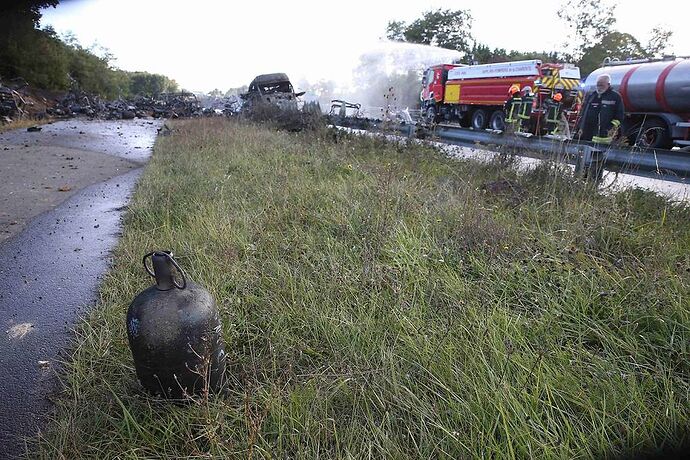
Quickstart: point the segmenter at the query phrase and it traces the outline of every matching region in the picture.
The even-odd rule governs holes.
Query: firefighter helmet
[[[553,100],[557,102],[561,102],[563,95],[561,93],[557,93],[553,95]]]
[[[532,93],[532,88],[529,86],[524,86],[522,89],[522,93],[527,95]]]
[[[520,91],[520,86],[517,84],[513,84],[509,89],[509,95],[513,96],[512,95]]]

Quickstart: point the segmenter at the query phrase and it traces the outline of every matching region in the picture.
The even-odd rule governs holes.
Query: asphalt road
[[[22,140],[23,132],[7,133],[0,138],[0,161],[4,146],[29,144],[39,154],[49,156],[66,147],[82,155],[79,161],[71,160],[82,172],[68,177],[75,188],[56,196],[65,200],[56,203],[54,197],[41,204],[42,213],[28,219],[23,230],[0,242],[0,323],[3,333],[0,339],[0,365],[4,371],[4,381],[0,388],[0,458],[13,458],[25,452],[24,439],[35,435],[51,409],[50,396],[58,389],[56,375],[58,363],[72,336],[72,329],[81,312],[95,304],[101,277],[109,268],[111,251],[119,239],[121,218],[146,159],[150,156],[159,123],[92,122],[71,120],[56,127],[52,124],[48,132],[55,130],[57,135],[29,137],[26,141]],[[17,182],[12,190],[19,201],[30,203],[32,195],[25,192],[28,185],[41,180],[40,165],[34,177],[29,174],[26,182]],[[7,206],[2,202],[0,210],[11,217],[19,212],[21,203]],[[127,131],[131,128],[137,132],[136,142],[128,144],[118,132]],[[105,164],[110,166],[100,175],[93,175],[94,170]],[[127,158],[127,164],[112,162],[113,158]],[[53,188],[39,191],[44,194],[56,194]],[[9,178],[21,174],[18,169],[15,174],[4,172]],[[80,189],[80,183],[95,182]],[[19,161],[15,167],[21,169]]]
[[[138,120],[126,122],[114,121],[90,121],[68,120],[41,126],[40,132],[29,132],[25,129],[0,133],[0,242],[20,232],[33,217],[56,206],[85,187],[108,179],[140,167],[146,162],[154,139],[155,130],[161,122],[153,120]]]

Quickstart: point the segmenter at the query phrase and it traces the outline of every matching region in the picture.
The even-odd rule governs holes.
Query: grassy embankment
[[[346,136],[291,134],[220,120],[177,122],[178,132],[157,141],[155,154],[141,181],[127,215],[125,232],[102,288],[101,301],[80,327],[64,381],[66,387],[56,418],[39,446],[42,457],[154,458],[195,456],[225,458],[583,458],[639,452],[649,446],[680,443],[690,424],[690,210],[641,191],[602,197],[548,165],[521,177],[507,166],[450,160],[428,148],[396,146],[379,140]],[[144,396],[138,384],[126,340],[125,313],[130,300],[151,282],[140,265],[141,255],[154,248],[172,248],[192,278],[210,289],[221,310],[230,366],[231,396],[178,406]]]

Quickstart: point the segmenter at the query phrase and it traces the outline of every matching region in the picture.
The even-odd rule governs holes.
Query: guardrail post
[[[589,146],[580,146],[578,149],[578,155],[575,170],[575,176],[591,182],[597,184],[601,182],[603,176],[604,162],[604,153],[602,150]]]
[[[408,138],[414,138],[416,133],[415,124],[407,124],[404,131]]]

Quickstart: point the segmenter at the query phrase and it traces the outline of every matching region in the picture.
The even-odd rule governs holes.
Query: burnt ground
[[[0,444],[3,458],[11,458],[24,453],[24,438],[34,436],[51,408],[50,396],[57,388],[56,372],[62,354],[72,335],[72,328],[83,309],[95,303],[100,279],[109,267],[110,252],[118,240],[121,217],[134,186],[150,153],[160,121],[83,121],[71,120],[44,126],[40,132],[13,131],[0,135],[0,270],[0,365],[4,372],[4,383],[0,388]]]

